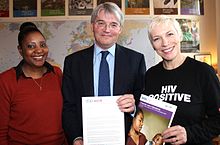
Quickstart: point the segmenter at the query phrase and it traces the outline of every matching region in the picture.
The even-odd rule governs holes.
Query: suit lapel
[[[113,89],[113,95],[117,95],[121,94],[122,91],[123,93],[123,87],[124,79],[123,81],[124,76],[126,73],[124,68],[126,67],[126,56],[125,52],[124,52],[122,47],[118,45],[116,45],[115,60],[114,78]]]
[[[82,77],[83,75],[82,81],[83,87],[82,89],[84,90],[84,94],[88,96],[94,96],[94,89],[93,85],[94,87],[93,78],[93,57],[94,47],[92,46],[86,50],[88,52],[84,53],[83,53],[81,62],[82,62],[80,67],[81,69],[82,76],[81,74]]]

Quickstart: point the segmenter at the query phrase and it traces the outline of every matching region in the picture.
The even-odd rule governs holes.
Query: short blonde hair
[[[182,32],[179,22],[174,18],[166,16],[167,15],[160,15],[155,17],[154,17],[150,23],[148,27],[148,35],[149,39],[151,42],[152,44],[152,40],[151,33],[154,27],[160,24],[168,24],[173,26],[177,33],[177,35],[178,33],[181,41],[183,36]]]

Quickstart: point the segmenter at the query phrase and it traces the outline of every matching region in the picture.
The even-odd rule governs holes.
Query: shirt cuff
[[[134,111],[130,113],[133,118],[136,112],[136,104],[134,110]]]

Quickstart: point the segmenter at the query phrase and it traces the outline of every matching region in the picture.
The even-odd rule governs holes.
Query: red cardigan
[[[63,144],[64,140],[64,135],[62,127],[61,117],[63,100],[62,101],[61,86],[61,80],[62,74],[61,70],[57,67],[53,67],[52,71],[47,72],[42,78],[38,79],[36,81],[40,84],[41,79],[42,79],[42,90],[40,90],[39,86],[34,82],[32,78],[28,78],[23,75],[20,75],[19,78],[16,78],[16,72],[15,68],[11,68],[11,69],[0,74],[0,145],[23,145],[29,144],[52,145],[59,145]]]

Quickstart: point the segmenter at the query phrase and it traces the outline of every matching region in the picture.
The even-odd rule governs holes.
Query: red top
[[[52,145],[59,145],[63,144],[64,140],[64,135],[62,127],[61,118],[63,99],[62,101],[61,86],[61,80],[62,74],[61,70],[57,67],[52,67],[52,71],[49,71],[41,78],[35,80],[40,84],[42,78],[42,84],[41,82],[42,89],[34,82],[32,78],[25,77],[23,74],[16,78],[18,75],[15,68],[11,68],[11,69],[0,74],[0,145],[20,145],[29,144]]]
[[[139,139],[139,144],[137,145],[145,145],[147,141],[147,140],[144,134],[140,132]],[[136,143],[135,143],[130,135],[130,134],[129,132],[127,141],[126,145],[136,145]]]

